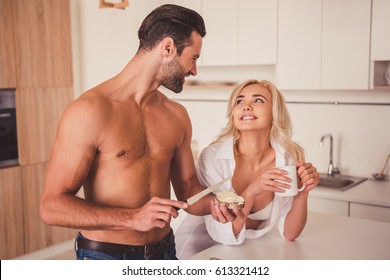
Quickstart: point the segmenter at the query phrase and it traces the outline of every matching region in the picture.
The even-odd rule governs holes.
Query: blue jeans
[[[75,243],[75,249],[77,260],[153,260],[177,260],[176,253],[176,249],[174,243],[171,248],[167,249],[162,255],[158,256],[151,256],[136,254],[116,254],[110,253],[94,250],[89,250],[80,248],[76,248],[76,244],[77,240],[82,239],[87,239],[79,233],[76,238]]]

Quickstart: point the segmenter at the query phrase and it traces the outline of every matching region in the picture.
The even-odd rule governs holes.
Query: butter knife
[[[231,178],[232,177],[229,177],[207,188],[191,197],[186,200],[189,206],[190,205],[194,204],[196,202],[206,195],[212,192],[221,186]]]

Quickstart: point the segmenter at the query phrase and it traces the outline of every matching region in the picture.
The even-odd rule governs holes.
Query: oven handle
[[[11,113],[0,113],[0,118],[2,118],[11,117]]]

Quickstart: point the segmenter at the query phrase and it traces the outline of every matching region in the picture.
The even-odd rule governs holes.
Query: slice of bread
[[[229,209],[240,209],[244,207],[245,202],[244,198],[238,195],[234,192],[228,191],[221,191],[223,192],[219,192],[216,194],[216,198],[215,200],[218,205],[223,205]]]

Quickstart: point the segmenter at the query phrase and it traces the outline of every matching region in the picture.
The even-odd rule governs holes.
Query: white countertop
[[[321,198],[332,199],[336,200],[353,202],[374,205],[388,207],[390,207],[390,181],[377,181],[369,179],[360,184],[344,191],[336,190],[328,188],[322,187],[317,187],[310,192],[310,196]]]
[[[251,240],[247,239],[243,244],[237,246],[215,245],[191,257],[191,259],[203,260],[212,258],[227,259],[248,259],[253,260],[257,259],[278,260],[301,259],[318,260],[339,260],[343,259],[354,260],[377,260],[381,259],[390,260],[390,223],[381,222],[338,216],[320,213],[309,212],[308,220],[305,229],[299,238],[292,242],[287,241],[281,238],[276,227],[272,231],[257,239]]]

